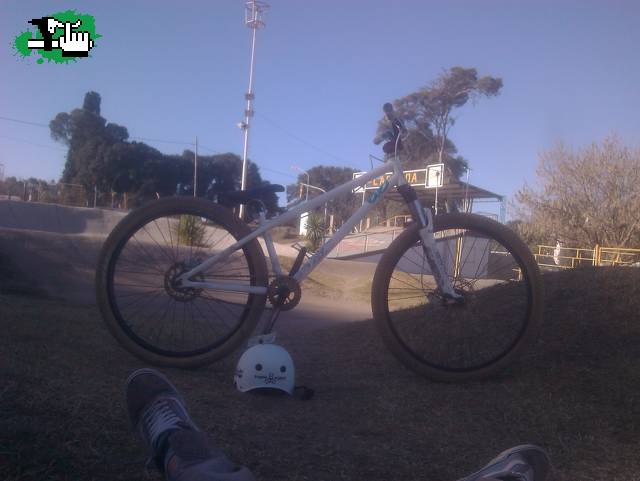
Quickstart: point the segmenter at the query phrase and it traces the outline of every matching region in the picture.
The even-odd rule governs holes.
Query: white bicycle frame
[[[298,283],[302,282],[345,236],[349,234],[355,225],[362,220],[381,199],[391,186],[407,185],[399,159],[394,157],[376,168],[348,182],[310,200],[297,205],[286,212],[270,220],[262,218],[259,226],[249,234],[206,260],[178,278],[182,287],[204,288],[218,290],[267,295],[267,286],[250,286],[228,282],[215,282],[190,280],[196,275],[212,266],[259,236],[263,236],[271,262],[272,268],[276,275],[283,275],[283,273],[269,230],[299,217],[302,213],[310,211],[341,195],[352,191],[357,187],[363,186],[371,180],[384,175],[392,164],[393,172],[391,177],[385,180],[382,185],[371,194],[367,200],[301,267],[293,276]],[[421,224],[420,234],[432,272],[442,292],[453,298],[459,297],[454,291],[439,252],[436,248],[433,233],[433,223],[430,209],[424,209],[419,202],[415,200],[415,210],[421,218],[417,219]]]

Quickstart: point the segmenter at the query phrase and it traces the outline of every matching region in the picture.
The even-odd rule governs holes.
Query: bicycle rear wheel
[[[195,367],[220,359],[234,350],[252,333],[265,305],[266,295],[180,286],[176,278],[251,232],[249,228],[234,217],[229,210],[201,199],[173,197],[159,200],[134,211],[122,220],[107,239],[101,253],[96,274],[97,300],[104,319],[111,333],[131,353],[151,364],[176,367]],[[265,257],[257,240],[253,240],[197,275],[192,280],[266,287],[268,281]]]
[[[402,363],[419,374],[440,381],[460,381],[484,378],[502,369],[513,361],[535,336],[540,324],[542,308],[542,290],[539,270],[530,251],[514,232],[502,225],[485,217],[469,214],[453,213],[434,217],[436,244],[454,288],[463,298],[462,303],[453,305],[445,303],[429,268],[416,223],[408,228],[391,244],[381,259],[375,274],[372,289],[372,306],[375,322],[387,346]]]

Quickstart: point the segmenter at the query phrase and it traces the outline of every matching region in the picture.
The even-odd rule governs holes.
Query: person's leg
[[[538,446],[530,444],[526,444],[513,447],[501,453],[480,470],[466,477],[462,478],[457,481],[546,481],[551,471],[551,465],[549,457],[546,451],[542,448]]]
[[[168,481],[255,481],[254,477],[248,469],[234,464],[218,449],[212,447],[205,434],[199,430],[186,411],[182,397],[174,386],[160,373],[151,369],[140,369],[131,374],[126,383],[126,402],[131,423],[151,452],[151,457],[160,471],[164,473]]]

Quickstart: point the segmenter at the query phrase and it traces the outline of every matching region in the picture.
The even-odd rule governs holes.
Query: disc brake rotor
[[[167,294],[177,301],[180,302],[187,302],[191,301],[200,295],[203,289],[192,287],[181,287],[178,279],[181,275],[190,270],[193,266],[188,266],[183,262],[177,262],[170,267],[165,274],[164,281],[164,287]],[[200,273],[193,277],[195,280],[204,281],[204,276]]]

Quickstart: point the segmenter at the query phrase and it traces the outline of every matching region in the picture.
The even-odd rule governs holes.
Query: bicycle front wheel
[[[430,270],[416,223],[404,231],[389,247],[381,259],[375,274],[372,289],[372,308],[376,324],[387,346],[402,363],[422,376],[441,381],[461,381],[484,378],[502,369],[512,362],[535,336],[541,322],[542,292],[539,269],[529,249],[513,231],[494,221],[478,215],[453,213],[434,217],[434,233],[437,247],[455,291],[462,296],[462,302],[454,304],[445,302]]]
[[[234,217],[230,210],[201,199],[173,197],[156,201],[134,211],[122,220],[107,239],[101,253],[96,274],[96,284],[98,304],[109,330],[124,347],[139,358],[156,365],[176,367],[196,367],[222,358],[239,346],[253,331],[265,305],[266,295],[220,289],[215,290],[203,287],[181,287],[178,277],[250,233],[249,228]],[[195,276],[192,280],[239,286],[267,287],[268,277],[264,254],[256,239]]]

